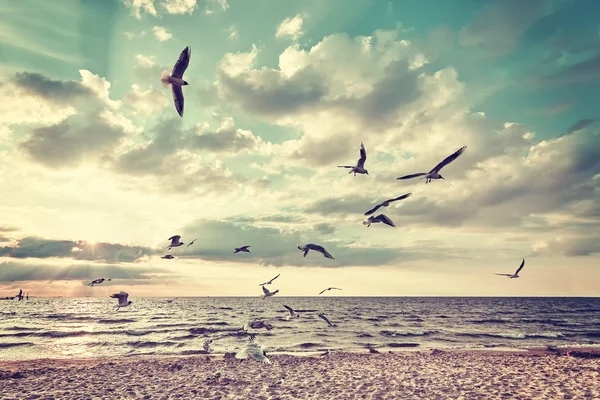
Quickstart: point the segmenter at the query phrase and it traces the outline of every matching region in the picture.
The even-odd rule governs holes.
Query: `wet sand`
[[[505,398],[510,399],[588,399],[600,398],[600,358],[584,358],[567,355],[562,351],[532,350],[521,352],[476,351],[428,351],[369,354],[335,353],[306,357],[287,355],[269,355],[272,365],[264,365],[250,359],[240,360],[220,356],[148,357],[84,360],[45,360],[0,362],[0,390],[3,399],[274,399],[452,399],[460,398],[481,399]]]

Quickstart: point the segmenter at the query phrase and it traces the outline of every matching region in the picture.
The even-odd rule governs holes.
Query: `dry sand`
[[[454,351],[450,352],[424,351],[368,354],[331,353],[325,356],[303,357],[288,355],[269,355],[274,364],[264,365],[252,360],[224,359],[220,357],[193,356],[181,357],[140,357],[120,359],[88,360],[45,360],[10,362],[0,362],[0,398],[5,399],[290,399],[497,399],[600,399],[600,358],[586,359],[540,351],[521,353],[478,352]]]

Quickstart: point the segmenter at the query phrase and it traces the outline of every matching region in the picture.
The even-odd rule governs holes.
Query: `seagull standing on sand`
[[[368,171],[364,168],[364,164],[366,160],[367,156],[366,155],[366,151],[362,142],[361,141],[360,156],[360,157],[356,165],[357,166],[339,166],[337,167],[345,168],[349,168],[351,169],[349,173],[349,174],[353,172],[355,177],[357,173],[362,174],[367,174],[368,176]]]
[[[267,297],[271,297],[278,293],[279,291],[278,289],[272,292],[271,292],[264,286],[262,286],[262,289],[264,293],[265,294],[261,296],[263,300],[267,298]]]
[[[240,252],[245,252],[250,253],[250,250],[248,248],[252,246],[241,246],[243,247],[235,248],[234,254]]]
[[[521,265],[520,266],[514,274],[504,274],[494,273],[497,275],[502,276],[506,276],[510,278],[511,279],[515,278],[519,278],[519,273],[522,269],[524,267],[525,261],[523,258]]]
[[[319,252],[323,254],[325,258],[331,259],[335,259],[334,258],[324,247],[318,245],[312,244],[307,244],[304,246],[298,246],[298,249],[304,252],[304,256],[305,258],[310,249],[311,250]]]
[[[173,259],[176,257],[172,256],[174,255],[168,254],[161,257],[163,259]]]
[[[292,318],[299,318],[299,314],[298,314],[290,307],[286,305],[283,305],[283,307],[287,309],[289,311],[289,315],[287,317],[286,315],[286,320],[290,320]]]
[[[188,67],[191,55],[191,49],[188,45],[181,53],[170,75],[168,71],[162,72],[161,82],[164,87],[172,86],[172,91],[175,107],[179,115],[182,117],[184,110],[184,99],[182,90],[182,86],[188,85],[187,81],[183,80],[183,75],[187,68]]]
[[[103,278],[99,278],[99,279],[94,280],[88,284],[89,286],[94,287],[92,286],[97,285],[103,283],[105,281],[111,281],[111,278],[107,279]]]
[[[385,215],[384,214],[380,214],[376,216],[370,216],[367,221],[363,221],[363,224],[368,226],[366,227],[370,227],[371,224],[376,223],[383,223],[392,227],[395,227],[395,225],[391,219]]]
[[[327,288],[320,292],[319,295],[320,295],[327,291],[334,290],[343,290],[340,288],[332,287],[328,287],[330,288]]]
[[[270,280],[266,282],[259,285],[260,286],[269,285],[276,279],[281,275],[279,274]]]
[[[457,159],[465,150],[468,146],[463,146],[454,153],[447,157],[433,168],[432,170],[427,173],[419,173],[408,175],[400,177],[396,179],[401,180],[409,179],[421,176],[425,178],[427,183],[434,179],[445,179],[439,173],[442,168]]]
[[[251,336],[249,341],[245,348],[234,356],[238,359],[245,359],[249,357],[256,361],[261,362],[265,364],[271,364],[271,361],[267,358],[266,351],[258,344],[254,342],[255,336]]]
[[[127,307],[132,304],[132,301],[128,301],[128,293],[121,291],[121,292],[114,294],[110,295],[109,297],[118,299],[118,304],[116,310],[117,311],[121,309],[119,308],[126,307]]]
[[[413,193],[408,193],[399,197],[387,200],[379,204],[364,214],[366,216],[372,214],[376,211],[381,207],[386,207],[390,205],[393,202],[405,199],[411,196],[412,194]]]
[[[334,327],[334,326],[324,314],[320,313],[319,315],[318,313],[318,317],[319,317],[325,321],[330,327]]]
[[[194,244],[197,239],[195,239],[191,241],[186,247],[188,247],[193,244]]]
[[[169,250],[174,247],[184,246],[183,245],[185,244],[183,243],[178,240],[182,237],[179,235],[175,235],[171,237],[167,240],[171,240],[171,244],[168,246],[167,250]]]
[[[250,320],[246,322],[247,323],[243,326],[243,330],[246,331],[251,328],[254,329],[259,329],[263,328],[269,331],[273,329],[273,325],[270,324],[261,320]]]

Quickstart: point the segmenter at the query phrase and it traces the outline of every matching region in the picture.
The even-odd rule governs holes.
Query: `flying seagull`
[[[271,361],[267,358],[266,351],[258,344],[254,340],[255,336],[251,336],[250,340],[244,349],[234,356],[238,359],[245,359],[249,357],[256,361],[261,362],[265,364],[271,364]]]
[[[411,196],[412,194],[413,193],[408,193],[399,197],[387,200],[379,204],[364,214],[366,216],[372,214],[377,211],[380,207],[386,207],[390,205],[393,202],[405,199]]]
[[[248,248],[252,246],[241,246],[243,247],[235,248],[234,254],[240,252],[245,252],[250,253],[249,249]]]
[[[319,315],[318,313],[318,317],[319,317],[325,321],[326,322],[327,322],[330,327],[334,327],[334,326],[328,319],[324,314],[320,313]]]
[[[426,179],[426,183],[430,182],[433,179],[445,179],[439,173],[442,168],[450,163],[459,157],[465,150],[468,146],[463,146],[455,152],[436,165],[432,170],[427,173],[419,173],[408,175],[402,177],[396,178],[399,180],[409,179],[417,177],[422,176]]]
[[[283,305],[283,307],[284,307],[289,311],[289,315],[287,317],[286,315],[286,320],[288,320],[292,318],[298,318],[299,316],[292,308],[286,305]]]
[[[267,298],[267,297],[271,297],[278,293],[279,291],[278,289],[272,292],[271,292],[264,286],[262,286],[262,289],[264,293],[263,297],[262,295],[263,300]]]
[[[118,300],[118,304],[116,310],[117,312],[120,308],[129,306],[132,302],[133,301],[128,301],[128,293],[122,291],[119,293],[113,294],[108,297],[119,299]]]
[[[260,286],[268,285],[270,284],[281,275],[279,274],[270,280],[266,282],[259,285]]]
[[[163,259],[173,259],[176,257],[172,256],[174,255],[168,254],[160,257]]]
[[[349,173],[349,174],[354,172],[355,177],[357,173],[362,174],[367,174],[368,176],[368,171],[364,168],[364,164],[366,160],[367,156],[366,155],[366,151],[362,142],[361,141],[360,156],[360,157],[356,165],[357,166],[339,166],[337,167],[345,168],[349,168],[351,169]]]
[[[319,252],[323,254],[325,258],[334,259],[334,257],[323,247],[318,245],[312,244],[307,244],[304,246],[298,246],[298,249],[304,252],[304,256],[305,258],[310,249],[311,250]]]
[[[369,228],[371,224],[376,223],[383,223],[390,226],[395,227],[395,225],[391,219],[385,215],[384,214],[380,214],[376,216],[370,216],[367,221],[363,221],[363,225],[367,225]]]
[[[97,285],[103,283],[105,281],[111,281],[111,278],[107,279],[103,278],[99,278],[99,279],[94,280],[88,284],[89,286],[94,287],[92,286]]]
[[[525,261],[523,258],[521,265],[520,266],[514,274],[504,274],[494,273],[497,275],[502,276],[506,276],[510,278],[511,279],[515,278],[519,278],[519,273],[522,269],[524,267]]]
[[[188,45],[181,53],[170,75],[168,71],[164,71],[162,74],[161,80],[163,87],[172,86],[172,91],[175,107],[179,115],[182,117],[184,110],[184,99],[182,90],[182,86],[188,85],[187,81],[183,80],[183,75],[189,64],[191,53],[190,47]]]
[[[185,244],[181,242],[178,240],[182,237],[179,235],[175,235],[171,237],[167,240],[171,240],[171,244],[169,245],[167,249],[169,250],[174,247],[184,246],[183,245]]]
[[[327,288],[320,292],[319,295],[320,295],[327,291],[332,290],[343,290],[340,288],[332,287],[328,287],[330,288]]]
[[[259,329],[264,328],[269,331],[273,329],[273,325],[270,324],[266,322],[259,320],[250,320],[243,326],[243,330],[246,331],[251,328],[254,329]]]
[[[188,247],[193,244],[194,244],[197,239],[195,239],[191,241],[186,247]]]

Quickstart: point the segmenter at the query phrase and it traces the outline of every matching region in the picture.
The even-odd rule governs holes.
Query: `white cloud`
[[[238,32],[234,26],[233,26],[228,29],[228,38],[232,40],[236,40],[239,39],[239,35]]]
[[[289,37],[296,40],[303,35],[302,28],[303,22],[303,18],[301,14],[299,14],[291,18],[285,18],[277,28],[275,37],[280,38]]]
[[[158,16],[156,10],[154,6],[154,0],[123,0],[124,5],[130,8],[134,16],[139,20],[141,19],[141,12],[142,10],[154,16]]]
[[[168,33],[167,29],[161,26],[154,26],[152,30],[154,34],[154,35],[159,41],[163,42],[170,39],[173,35],[169,32]]]
[[[139,85],[133,84],[130,91],[122,99],[123,103],[134,108],[136,112],[140,112],[144,114],[152,114],[157,113],[164,109],[170,102],[169,98],[170,92],[157,90],[151,86],[145,91],[141,89]]]
[[[94,74],[87,70],[81,69],[79,72],[81,76],[82,80],[82,85],[90,89],[102,100],[109,106],[113,108],[118,108],[120,105],[120,101],[114,101],[109,98],[109,91],[111,84],[106,78],[100,77],[98,74]]]
[[[166,10],[169,14],[185,14],[189,12],[190,16],[197,7],[196,0],[166,0],[161,3]]]
[[[138,67],[146,69],[149,68],[153,67],[155,63],[154,60],[154,56],[153,56],[136,55],[137,65]]]
[[[128,32],[124,32],[124,34],[127,38],[131,40],[132,39],[138,37],[142,37],[146,35],[147,33],[146,31],[142,30],[140,33],[136,34],[137,33]]]

